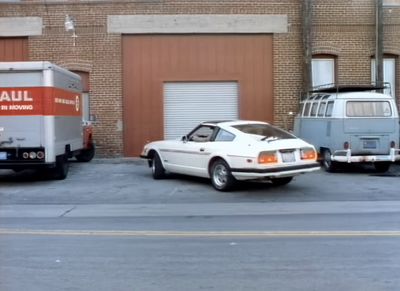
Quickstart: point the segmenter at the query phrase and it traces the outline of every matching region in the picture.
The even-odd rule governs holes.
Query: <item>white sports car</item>
[[[240,121],[215,121],[203,122],[179,140],[170,140],[156,141],[146,144],[140,157],[147,159],[152,170],[153,179],[162,179],[167,172],[210,178],[214,188],[220,191],[226,191],[231,189],[237,180],[268,180],[275,185],[284,185],[288,183],[297,175],[318,170],[320,167],[316,160],[317,156],[314,146],[283,130],[264,122],[238,120]]]

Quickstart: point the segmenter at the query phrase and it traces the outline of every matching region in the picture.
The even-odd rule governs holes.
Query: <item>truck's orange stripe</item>
[[[80,93],[73,92],[58,88],[48,87],[31,87],[23,88],[19,87],[17,88],[0,88],[0,116],[21,116],[36,115],[59,116],[81,116],[81,110],[82,100]]]

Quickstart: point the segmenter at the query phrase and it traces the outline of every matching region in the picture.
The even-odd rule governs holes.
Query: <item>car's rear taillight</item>
[[[278,161],[277,155],[275,151],[263,151],[265,152],[261,152],[258,157],[258,163],[261,164],[266,164],[277,163]]]
[[[302,148],[300,151],[300,155],[302,160],[315,160],[317,159],[317,155],[315,150],[312,148]]]

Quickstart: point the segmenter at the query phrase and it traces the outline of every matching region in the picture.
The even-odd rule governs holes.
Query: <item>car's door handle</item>
[[[205,151],[205,148],[200,148],[200,151],[203,152]]]

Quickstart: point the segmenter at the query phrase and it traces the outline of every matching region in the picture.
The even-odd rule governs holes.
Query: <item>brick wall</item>
[[[19,4],[0,4],[0,17],[21,16],[39,16],[43,18],[44,32],[42,36],[29,37],[30,60],[49,60],[72,70],[86,71],[90,73],[91,113],[97,117],[95,124],[95,138],[100,150],[100,156],[118,156],[122,154],[123,144],[122,125],[121,42],[121,35],[107,34],[107,15],[154,14],[288,14],[289,33],[274,35],[274,103],[275,121],[278,125],[290,128],[293,120],[292,116],[288,116],[288,111],[296,112],[302,84],[302,65],[301,0],[219,0],[175,0],[105,1],[72,1],[68,2],[48,0],[46,5],[41,1],[32,0]],[[370,59],[375,49],[375,21],[374,0],[313,0],[313,51],[317,53],[337,55],[338,67],[338,81],[342,84],[370,82]],[[384,51],[396,56],[400,55],[400,8],[385,8]],[[75,47],[70,33],[64,31],[65,14],[74,15],[77,25],[77,36]],[[397,96],[400,97],[400,81],[397,77]],[[400,67],[397,63],[397,76],[400,76]]]

